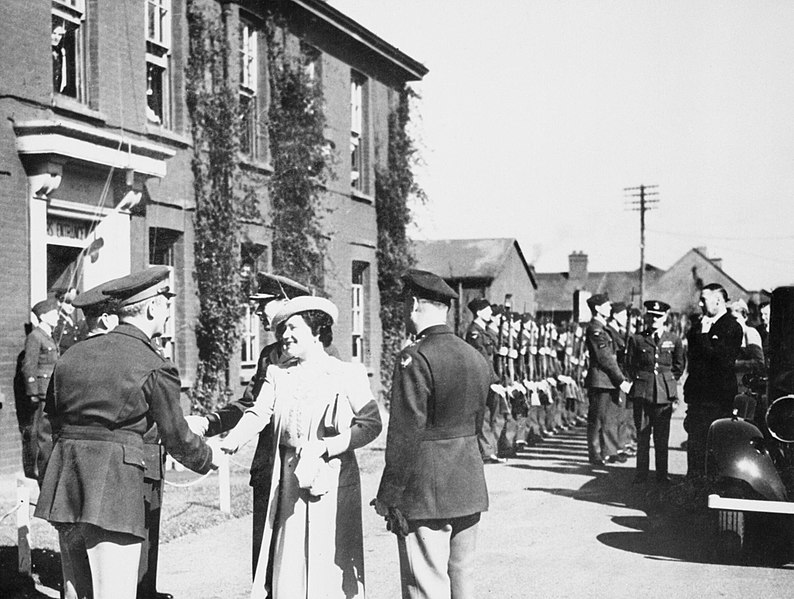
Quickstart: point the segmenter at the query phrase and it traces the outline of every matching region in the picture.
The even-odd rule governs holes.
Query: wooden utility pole
[[[654,196],[658,196],[658,185],[641,185],[638,187],[624,188],[624,192],[628,193],[626,197],[637,198],[629,201],[630,209],[631,210],[640,212],[640,262],[639,285],[639,299],[640,309],[644,301],[645,254],[645,210],[654,209],[660,200]]]

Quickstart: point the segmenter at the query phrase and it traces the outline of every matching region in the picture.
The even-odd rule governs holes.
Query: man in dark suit
[[[649,465],[650,439],[652,433],[655,453],[655,471],[657,482],[668,483],[668,444],[673,403],[677,400],[677,382],[683,373],[684,363],[684,353],[680,338],[664,328],[670,305],[660,301],[645,301],[645,330],[629,338],[626,354],[626,368],[633,383],[630,396],[633,403],[634,419],[638,436],[637,465],[634,483],[641,483],[647,480]]]
[[[505,463],[508,459],[497,457],[497,451],[498,439],[504,424],[504,416],[500,408],[501,403],[495,389],[505,392],[499,383],[499,379],[493,367],[497,341],[488,329],[493,313],[490,303],[485,298],[476,298],[469,302],[468,307],[474,318],[467,328],[465,339],[470,345],[483,355],[491,366],[491,379],[493,388],[489,393],[482,425],[478,434],[478,443],[484,463]]]
[[[481,512],[488,508],[488,498],[482,461],[477,444],[477,434],[491,380],[491,369],[481,354],[453,334],[446,324],[450,301],[458,296],[440,277],[426,271],[412,270],[403,276],[406,323],[410,332],[416,334],[416,341],[401,352],[395,366],[391,395],[391,410],[385,458],[386,463],[374,505],[378,514],[386,518],[390,529],[397,534],[403,597],[469,599],[475,597],[472,579],[477,528]]]
[[[268,366],[279,362],[282,358],[281,344],[278,340],[262,348],[258,361],[256,372],[248,384],[241,398],[205,416],[192,415],[187,417],[188,424],[195,433],[201,435],[214,436],[231,430],[239,421],[246,409],[252,406],[262,387]],[[273,454],[270,450],[273,431],[273,424],[268,424],[260,433],[251,466],[250,484],[253,491],[252,576],[255,571],[261,549],[261,544],[267,520],[267,510],[273,464]],[[289,278],[260,271],[258,275],[258,292],[249,298],[258,303],[257,314],[260,318],[265,329],[270,330],[271,320],[288,299],[311,294],[309,288]],[[325,348],[330,353],[336,350],[332,348]]]
[[[740,350],[743,337],[742,327],[727,310],[728,294],[720,284],[708,284],[701,290],[700,305],[703,316],[695,321],[687,334],[688,348],[688,376],[684,386],[684,395],[687,406],[687,414],[684,425],[688,433],[687,449],[688,465],[687,477],[695,477],[705,475],[705,457],[707,436],[710,425],[717,419],[732,416],[733,402],[738,390],[734,367]]]
[[[620,404],[619,391],[629,392],[631,385],[625,378],[617,362],[616,347],[614,340],[606,329],[608,319],[611,314],[611,305],[607,294],[596,294],[587,299],[587,304],[594,315],[585,332],[585,341],[589,356],[589,366],[585,381],[589,399],[588,418],[588,451],[590,464],[601,467],[605,462],[626,461],[628,456],[620,451],[620,445],[617,433],[617,421]]]
[[[75,344],[57,363],[47,394],[46,409],[52,424],[54,443],[34,515],[50,521],[58,530],[66,596],[132,599],[136,596],[141,545],[147,535],[144,495],[145,458],[143,436],[155,424],[167,452],[195,472],[204,473],[214,467],[211,448],[187,427],[179,402],[181,385],[177,367],[161,355],[151,340],[164,332],[172,295],[167,283],[168,267],[153,267],[118,279],[102,292],[118,300],[121,324],[112,331]]]

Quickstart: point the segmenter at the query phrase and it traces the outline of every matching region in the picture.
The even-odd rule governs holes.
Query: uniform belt
[[[476,428],[471,424],[466,424],[457,426],[430,428],[420,431],[419,440],[437,440],[448,439],[471,436],[476,436]]]
[[[98,426],[90,426],[65,424],[60,430],[55,433],[55,436],[65,439],[104,441],[109,441],[143,448],[143,442],[142,435],[133,431],[123,430],[113,430]]]

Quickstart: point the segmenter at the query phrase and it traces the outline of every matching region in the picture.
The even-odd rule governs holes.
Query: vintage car
[[[708,506],[714,513],[717,558],[721,561],[732,563],[782,565],[794,560],[794,453],[794,287],[780,287],[772,293],[769,347],[769,371],[765,398],[762,390],[737,399],[733,417],[715,421],[710,428],[707,443],[707,473],[712,491],[708,498]]]

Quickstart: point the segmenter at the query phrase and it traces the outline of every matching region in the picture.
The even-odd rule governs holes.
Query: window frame
[[[241,17],[238,24],[239,95],[239,100],[241,129],[240,150],[243,154],[253,159],[258,157],[259,149],[258,134],[259,112],[258,106],[259,62],[258,44],[259,40],[259,31],[250,20]]]
[[[144,36],[146,48],[146,116],[148,122],[166,128],[172,128],[172,105],[171,60],[172,36],[172,9],[171,0],[145,0],[144,7]],[[152,82],[152,72],[157,72],[157,80],[159,84],[159,105],[160,115],[150,103],[149,96],[158,92]],[[152,11],[160,13],[151,22],[151,15]],[[150,35],[153,26],[154,34]]]
[[[74,93],[67,93],[65,87],[70,85],[61,80],[61,89],[56,89],[55,60],[55,50],[51,40],[53,93],[73,99],[83,104],[88,104],[87,72],[88,72],[86,60],[87,55],[86,28],[86,11],[85,0],[52,0],[51,9],[51,19],[52,35],[54,35],[56,26],[61,25],[65,31],[61,36],[61,42],[56,46],[64,50],[64,57],[61,67],[62,72],[69,69],[69,65],[74,69]],[[73,55],[68,57],[63,40],[72,38]]]

